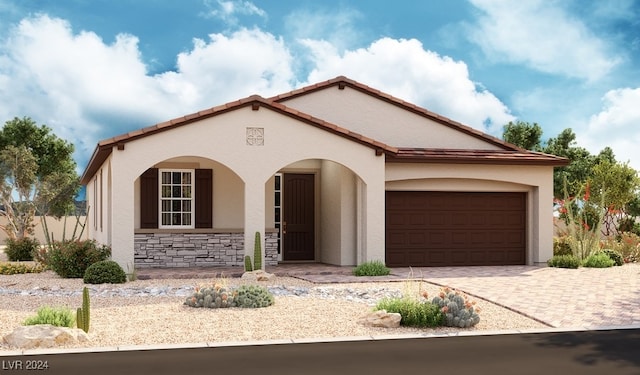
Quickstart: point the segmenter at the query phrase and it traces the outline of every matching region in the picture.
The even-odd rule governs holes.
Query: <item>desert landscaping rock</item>
[[[359,321],[359,323],[368,326],[372,327],[393,328],[399,328],[401,321],[401,315],[398,313],[389,313],[385,310],[376,310],[378,311],[373,311],[362,317]]]
[[[47,325],[41,325],[21,326],[16,328],[10,333],[4,336],[3,340],[5,344],[13,348],[26,349],[51,348],[69,346],[74,346],[80,344],[85,344],[89,342],[88,336],[83,330],[63,327],[58,327],[46,324]]]

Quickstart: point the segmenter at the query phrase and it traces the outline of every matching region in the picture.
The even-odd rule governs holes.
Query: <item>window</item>
[[[176,227],[185,228],[194,228],[194,206],[193,202],[194,192],[194,170],[160,170],[160,213],[160,228],[172,228]]]
[[[213,188],[213,169],[165,169],[149,168],[140,177],[140,228],[150,229],[167,228],[212,228]]]

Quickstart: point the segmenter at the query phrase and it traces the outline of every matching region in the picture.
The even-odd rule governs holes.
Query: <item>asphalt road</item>
[[[422,374],[533,374],[537,375],[570,374],[604,374],[611,375],[640,374],[640,329],[455,337],[321,343],[265,345],[163,350],[44,355],[13,357],[1,357],[0,374],[36,373],[47,374],[232,374],[302,374],[384,374],[389,375],[409,373]],[[26,370],[26,366],[44,366],[45,362],[48,368],[40,370]]]

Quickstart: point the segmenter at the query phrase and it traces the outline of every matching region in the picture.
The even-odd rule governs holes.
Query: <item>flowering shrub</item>
[[[624,232],[615,238],[610,237],[600,242],[600,247],[603,249],[609,249],[619,253],[622,257],[624,262],[627,263],[638,262],[640,259],[640,236],[631,232]]]
[[[601,194],[601,202],[597,203],[592,201],[590,187],[588,183],[579,190],[579,194],[575,197],[569,197],[566,191],[566,182],[565,184],[565,192],[566,198],[562,200],[555,200],[554,203],[559,206],[558,211],[565,220],[567,227],[567,243],[570,248],[573,255],[582,261],[599,250],[602,223],[606,210],[604,207],[604,194]]]

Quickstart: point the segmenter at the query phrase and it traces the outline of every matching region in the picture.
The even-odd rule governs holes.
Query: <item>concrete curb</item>
[[[369,336],[314,338],[286,339],[255,341],[241,341],[198,343],[172,344],[146,345],[126,345],[114,347],[74,348],[66,349],[56,348],[0,351],[0,357],[26,356],[68,354],[94,353],[124,351],[138,351],[184,349],[248,346],[281,345],[292,344],[327,343],[338,342],[369,341],[437,338],[448,337],[464,337],[545,333],[577,332],[636,329],[640,329],[640,324],[630,326],[590,327],[575,327],[532,329],[508,330],[478,331],[463,331],[438,334],[439,333],[385,335]]]

